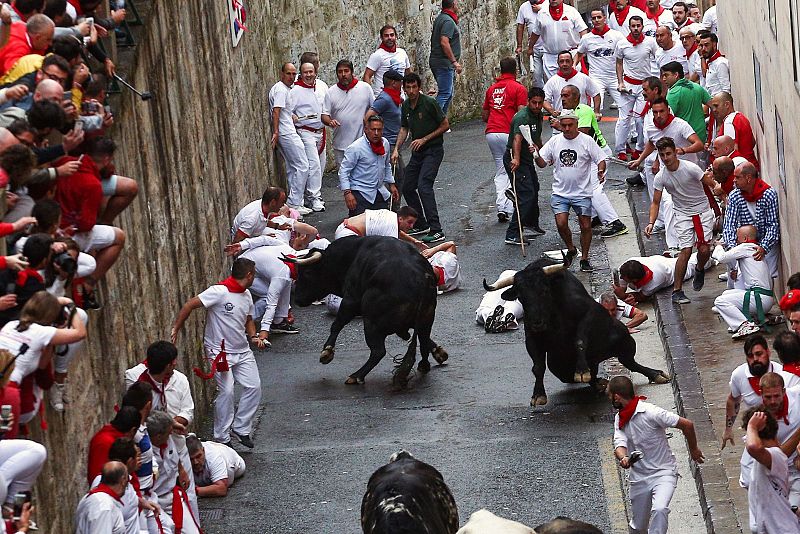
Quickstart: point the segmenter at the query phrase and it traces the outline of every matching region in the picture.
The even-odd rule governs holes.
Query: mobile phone
[[[620,275],[619,270],[615,268],[612,272],[614,286],[620,286]]]
[[[11,429],[9,424],[12,411],[12,406],[7,404],[0,406],[0,432],[7,432]]]
[[[78,119],[80,120],[76,120],[74,125],[74,129],[73,129],[75,133],[79,133],[83,131],[84,124],[82,120]]]
[[[94,17],[86,17],[85,21],[89,24],[90,28],[90,32],[94,25]]]
[[[27,501],[27,497],[26,493],[15,493],[13,501],[13,512],[12,521],[16,522],[20,520],[22,511],[24,505]]]

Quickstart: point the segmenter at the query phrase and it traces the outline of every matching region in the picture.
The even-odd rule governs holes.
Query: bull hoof
[[[659,371],[658,375],[648,381],[651,383],[660,384],[666,384],[671,381],[671,377],[663,371]]]
[[[587,371],[581,373],[577,372],[574,373],[573,381],[576,383],[590,383],[592,379],[591,372]]]
[[[406,387],[409,381],[408,375],[408,371],[398,370],[394,375],[392,380],[393,386],[399,389],[402,389]]]
[[[425,373],[429,372],[431,368],[431,364],[428,360],[422,359],[418,364],[417,369],[421,372]]]
[[[335,350],[332,346],[326,346],[321,352],[320,359],[320,363],[327,364],[331,362],[334,358],[334,354]]]
[[[347,385],[355,385],[364,384],[364,381],[365,382],[363,378],[358,378],[351,376],[345,381],[346,386]]]
[[[432,351],[432,355],[436,362],[441,365],[450,357],[444,348],[440,346],[436,346]]]
[[[547,404],[548,400],[546,395],[538,395],[540,396],[535,396],[531,398],[530,405],[533,407],[543,406]]]

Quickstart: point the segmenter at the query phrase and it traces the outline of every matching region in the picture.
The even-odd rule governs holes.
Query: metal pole
[[[523,258],[526,258],[525,246],[524,239],[523,228],[521,220],[521,213],[520,213],[518,200],[516,188],[516,180],[517,178],[516,171],[512,171],[513,178],[512,185],[512,189],[514,194],[514,198],[515,212],[517,216],[518,228],[519,232],[521,249]]]

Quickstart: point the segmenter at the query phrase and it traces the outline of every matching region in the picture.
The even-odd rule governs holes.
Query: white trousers
[[[617,89],[618,85],[618,81],[615,74],[611,77],[605,76],[601,76],[591,72],[591,66],[589,75],[592,80],[600,91],[601,101],[601,109],[603,109],[606,90],[610,95],[619,108],[620,105],[620,94]]]
[[[34,441],[17,439],[0,440],[0,502],[12,503],[15,493],[31,490],[47,458],[47,452],[44,446]]]
[[[291,278],[286,278],[274,276],[267,279],[259,276],[254,281],[250,288],[251,293],[254,298],[254,317],[261,322],[260,330],[269,331],[273,322],[280,322],[288,317],[288,313],[290,306],[290,301],[292,282]]]
[[[674,207],[670,193],[663,189],[656,226],[661,226],[665,228],[665,240],[669,248],[679,248],[679,245],[675,229]],[[645,159],[643,171],[648,192],[649,198],[652,200],[654,192],[654,180],[655,176],[652,172],[652,165],[656,157],[652,155]]]
[[[317,133],[302,129],[298,129],[297,131],[305,148],[306,155],[309,165],[308,178],[305,187],[304,195],[306,200],[313,202],[315,200],[322,200],[321,192],[323,167],[322,169],[321,164],[319,149],[323,137],[322,132]]]
[[[714,304],[717,308],[720,315],[727,324],[729,329],[736,330],[743,323],[747,320],[742,310],[746,290],[742,289],[727,289],[715,299]],[[766,312],[774,305],[774,298],[766,296],[760,296],[764,312]],[[756,302],[757,296],[751,293],[749,309],[752,317],[756,318]]]
[[[84,345],[84,340],[67,345],[60,345],[55,347],[54,356],[54,369],[56,373],[63,374],[68,372],[69,365]],[[85,326],[88,322],[88,315],[82,308],[76,308],[76,313]]]
[[[677,475],[665,475],[630,483],[631,517],[629,525],[631,534],[666,534],[668,529],[669,504],[677,485]]]
[[[174,530],[174,522],[169,514],[166,510],[162,509],[159,515],[159,519],[161,526],[160,530],[153,511],[145,510],[140,514],[140,529],[151,534],[165,534],[173,534]],[[160,504],[157,495],[152,494],[144,497],[153,504]]]
[[[641,151],[644,147],[643,119],[634,112],[636,108],[641,109],[644,101],[641,85],[626,84],[627,88],[632,92],[619,93],[618,108],[619,115],[615,130],[615,144],[614,153],[617,154],[625,152],[625,147],[631,132],[632,127],[635,126],[637,134],[637,150]]]
[[[542,88],[546,80],[544,76],[543,59],[543,51],[540,49],[534,48],[534,52],[530,57],[530,64],[531,86]]]
[[[514,210],[513,203],[505,196],[505,192],[510,186],[510,180],[503,163],[503,158],[506,151],[509,134],[497,133],[487,133],[485,137],[496,166],[496,172],[494,179],[496,194],[496,206],[498,214],[502,212],[511,216]]]
[[[301,138],[295,131],[288,133],[283,133],[279,135],[278,146],[285,163],[287,179],[289,190],[286,203],[292,206],[301,206],[303,203],[303,196],[308,179],[309,169],[309,163],[305,147]]]
[[[619,216],[604,191],[603,186],[605,184],[599,182],[597,166],[593,166],[591,175],[592,195],[592,215],[599,217],[602,223],[605,224],[618,220]],[[611,151],[608,145],[601,149],[605,152],[607,156],[611,156]]]
[[[558,53],[552,54],[543,51],[542,62],[543,60],[543,76],[542,78],[543,84],[546,84],[549,79],[557,74],[558,70],[557,57],[558,59]]]
[[[214,440],[221,442],[226,442],[230,440],[230,432],[231,428],[240,435],[250,435],[253,427],[253,421],[261,399],[261,383],[257,365],[252,350],[245,353],[227,355],[230,370],[226,372],[216,372],[214,376],[217,386],[217,396],[215,401],[214,432]],[[234,416],[234,382],[238,383],[242,388],[238,406]],[[207,351],[207,356],[211,362],[217,355]]]
[[[502,305],[504,309],[504,318],[506,314],[511,313],[514,315],[515,319],[514,323],[510,326],[511,329],[515,329],[519,328],[519,320],[524,316],[524,310],[519,300],[507,301],[500,299],[494,307],[490,306],[480,306],[476,311],[476,320],[477,324],[481,325],[485,324],[486,319],[493,314],[496,307],[496,305]]]

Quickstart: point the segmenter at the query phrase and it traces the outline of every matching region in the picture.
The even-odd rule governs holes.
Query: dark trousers
[[[538,192],[540,187],[534,164],[527,164],[522,161],[516,172],[512,173],[510,165],[511,161],[510,151],[505,153],[503,160],[504,166],[511,182],[516,188],[516,196],[523,227],[539,227],[540,210],[538,204]],[[507,238],[519,237],[519,229],[516,208],[512,216],[506,234]]]
[[[348,217],[353,217],[363,213],[368,209],[373,210],[388,209],[388,200],[384,200],[379,191],[377,194],[373,203],[368,202],[360,192],[352,189],[351,191],[357,202],[355,210],[348,210]]]
[[[431,232],[441,232],[442,228],[440,223],[434,191],[434,185],[444,153],[443,146],[436,147],[423,147],[421,151],[413,152],[409,162],[405,169],[405,174],[402,192],[408,206],[418,212],[419,216],[415,227],[421,228],[430,227]]]

